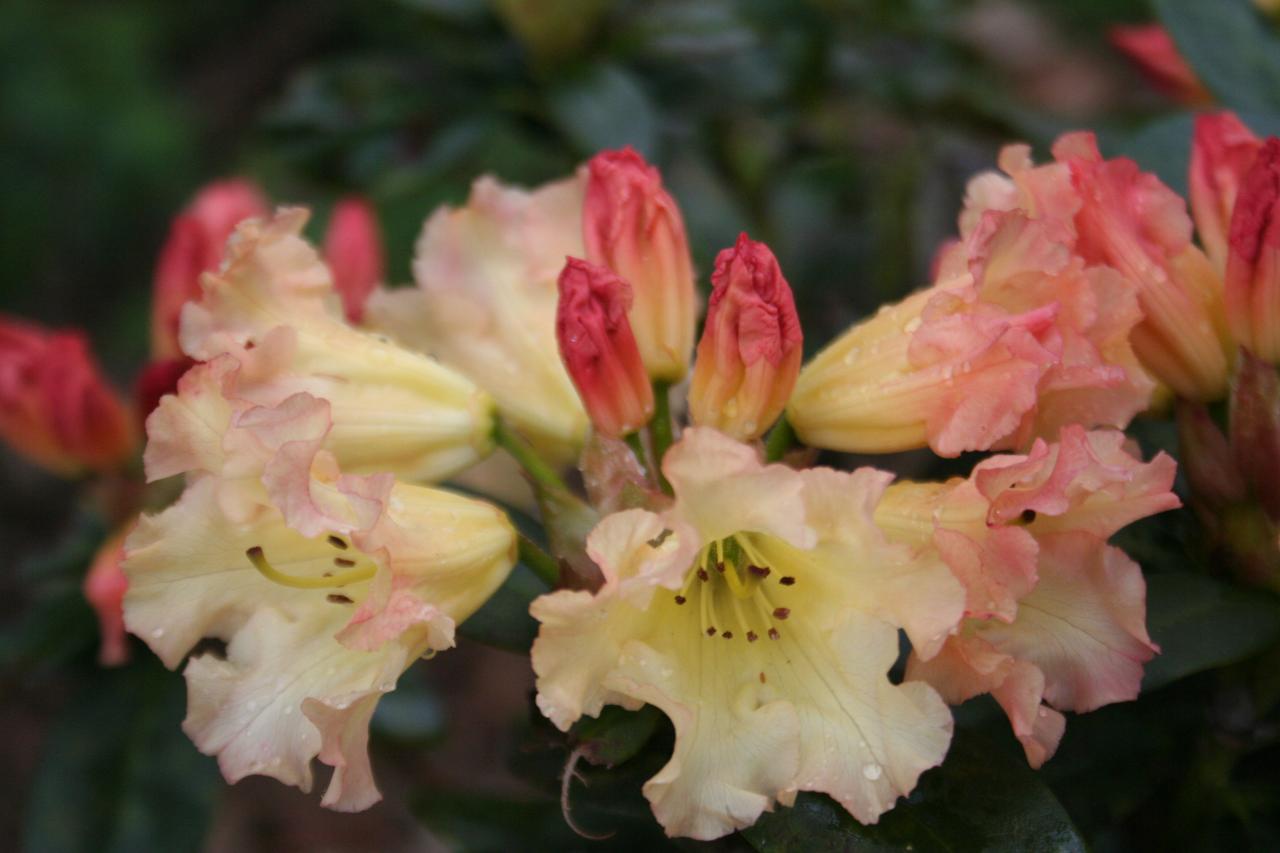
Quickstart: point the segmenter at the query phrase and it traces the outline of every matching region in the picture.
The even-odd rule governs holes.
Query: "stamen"
[[[779,633],[775,628],[771,627],[768,632],[768,635],[771,640],[777,640],[781,637]]]
[[[750,642],[754,642],[758,640],[758,635],[753,631],[749,630],[746,634],[746,639]]]
[[[697,575],[701,581],[705,582],[709,580],[709,575],[707,571],[703,568],[699,568],[697,571]]]
[[[1020,521],[1025,524],[1029,524],[1035,521],[1037,514],[1035,510],[1027,509],[1020,514]]]
[[[715,635],[717,633],[717,629],[713,626],[709,626],[706,630],[706,634],[710,637]]]
[[[779,581],[780,584],[786,586],[791,586],[796,583],[796,579],[791,576],[783,576]]]
[[[788,617],[790,612],[789,608],[779,607],[774,609],[773,614],[774,617],[780,620],[786,620]]]
[[[726,631],[721,635],[726,639],[732,639],[733,635],[732,631]]]
[[[333,561],[335,566],[346,568],[352,567],[356,565],[355,561],[347,558],[337,557]]]
[[[372,578],[376,573],[376,567],[372,565],[332,575],[328,573],[321,577],[300,577],[281,572],[270,564],[260,546],[254,546],[246,550],[246,555],[256,570],[269,580],[288,587],[303,589],[318,589],[340,587]]]
[[[329,535],[327,538],[328,543],[333,547],[341,550],[345,550],[349,547],[347,542],[341,538],[335,535]]]
[[[338,604],[350,604],[354,603],[351,598],[343,594],[332,593],[326,596],[328,602]]]
[[[677,605],[684,605],[687,601],[686,597],[682,595],[676,595],[674,600]]]
[[[771,572],[770,568],[765,566],[751,565],[747,567],[749,572],[761,578],[767,578]]]

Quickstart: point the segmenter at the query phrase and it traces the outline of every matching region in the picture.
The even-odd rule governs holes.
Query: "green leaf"
[[[1154,0],[1154,6],[1161,20],[1174,39],[1180,52],[1207,87],[1226,105],[1239,110],[1280,111],[1280,40],[1259,11],[1247,0]]]
[[[1147,617],[1149,633],[1162,650],[1160,655],[1146,665],[1142,691],[1150,691],[1195,673],[1233,663],[1257,653],[1280,639],[1280,607],[1272,596],[1259,592],[1248,592],[1230,587],[1205,577],[1188,573],[1159,573],[1148,576]]]
[[[897,851],[909,848],[917,853],[936,851],[1085,851],[1085,842],[1054,795],[1019,754],[988,743],[980,735],[960,730],[944,763],[923,776],[915,792],[871,826],[861,824],[825,795],[801,794],[793,808],[778,808],[741,833],[761,853],[823,853],[827,851]]]
[[[532,571],[518,563],[506,581],[479,610],[466,620],[458,629],[459,634],[468,639],[503,649],[527,654],[537,634],[538,624],[529,613],[529,605],[536,597],[547,592],[548,588]]]
[[[601,150],[631,145],[648,157],[654,157],[657,142],[658,120],[653,104],[635,77],[618,65],[593,65],[586,71],[566,80],[550,92],[550,111],[558,127],[585,157]]]
[[[585,757],[594,764],[612,767],[622,763],[635,756],[645,746],[656,730],[663,715],[655,708],[647,705],[636,711],[628,711],[618,706],[606,706],[596,718],[585,717],[574,726],[571,735],[584,750]]]
[[[71,853],[86,851],[112,853],[145,850],[184,851],[201,849],[219,786],[215,762],[199,754],[180,729],[185,707],[183,678],[165,670],[151,657],[124,669],[95,671],[88,677],[50,733],[27,808],[23,849],[29,853]]]

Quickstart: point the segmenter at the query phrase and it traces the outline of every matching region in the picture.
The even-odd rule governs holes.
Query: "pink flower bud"
[[[173,221],[169,235],[157,260],[153,286],[152,309],[152,356],[159,359],[175,358],[181,354],[177,338],[179,319],[183,305],[200,296],[200,277],[202,273],[215,270],[220,266],[225,244],[237,224],[244,219],[268,214],[268,203],[255,185],[245,179],[232,179],[209,184],[201,190],[183,212]]]
[[[629,319],[649,376],[673,383],[686,375],[694,334],[696,298],[692,265],[682,216],[673,198],[664,190],[659,172],[631,148],[597,154],[588,164],[589,177],[584,202],[583,235],[589,261],[608,267],[632,285],[635,299]]]
[[[1265,143],[1242,181],[1230,223],[1229,246],[1225,278],[1225,293],[1227,316],[1235,340],[1265,362],[1280,362],[1280,138],[1270,137]]]
[[[597,431],[615,439],[633,432],[649,421],[655,408],[653,394],[628,317],[632,296],[630,285],[607,269],[579,259],[569,258],[559,278],[559,300],[557,308],[556,329],[561,356]]]
[[[102,376],[81,332],[50,332],[22,322],[0,317],[0,436],[22,454],[56,473],[70,476],[87,469],[102,470],[117,467],[132,454],[137,437],[124,404]]]
[[[126,637],[123,610],[123,599],[128,587],[128,580],[121,567],[125,552],[124,545],[128,527],[105,541],[96,554],[83,583],[83,594],[98,617],[100,636],[99,661],[104,666],[118,666],[128,661],[129,651]]]
[[[1132,26],[1113,26],[1107,34],[1114,47],[1126,55],[1138,68],[1152,85],[1170,97],[1185,104],[1195,105],[1209,102],[1213,98],[1181,55],[1169,33],[1159,24]]]
[[[744,232],[733,248],[720,251],[712,277],[712,292],[692,378],[689,401],[693,422],[712,427],[741,440],[752,440],[763,434],[783,410],[797,380],[802,354],[802,334],[791,291],[771,250],[764,244],[750,240]]]
[[[1201,242],[1216,268],[1221,272],[1226,264],[1228,230],[1239,187],[1263,143],[1245,126],[1233,112],[1202,114],[1196,118],[1190,163],[1189,186],[1192,213]]]
[[[334,208],[325,238],[324,255],[331,272],[335,288],[341,297],[346,316],[352,323],[359,323],[363,316],[365,303],[371,293],[383,281],[385,267],[380,232],[376,213],[368,201],[359,197],[349,197],[339,201]]]

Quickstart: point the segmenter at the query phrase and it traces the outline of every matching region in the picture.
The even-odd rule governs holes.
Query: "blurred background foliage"
[[[1054,135],[1073,126],[1097,129],[1108,153],[1126,153],[1183,189],[1191,118],[1132,71],[1105,41],[1110,25],[1162,18],[1216,100],[1243,112],[1259,132],[1280,130],[1280,47],[1273,28],[1244,0],[980,0],[365,0],[227,0],[214,4],[9,0],[0,11],[0,188],[0,309],[55,326],[85,326],[113,376],[124,386],[145,357],[151,267],[172,216],[202,182],[232,173],[252,176],[277,200],[311,204],[320,226],[333,199],[355,190],[370,197],[382,217],[392,282],[408,282],[412,242],[432,207],[461,201],[478,173],[530,185],[565,174],[598,149],[631,144],[659,165],[684,210],[699,270],[742,229],[771,244],[796,292],[810,351],[851,321],[926,281],[934,249],[951,234],[968,175],[992,165],[1001,143],[1025,139],[1042,155]],[[410,673],[377,715],[373,753],[387,802],[360,816],[325,814],[311,797],[260,779],[227,788],[181,734],[182,683],[135,645],[133,664],[111,672],[96,668],[93,616],[77,592],[85,563],[106,530],[68,487],[6,453],[0,457],[0,726],[0,836],[31,850],[366,850],[656,849],[665,844],[638,790],[666,755],[671,731],[660,715],[618,715],[565,739],[530,713],[528,660],[472,642]],[[1164,646],[1139,701],[1071,719],[1060,753],[1037,775],[1025,769],[1005,725],[980,701],[961,708],[953,757],[875,829],[861,829],[823,797],[806,797],[743,834],[706,847],[734,850],[942,849],[1280,849],[1277,603],[1217,578],[1187,513],[1139,524],[1122,542],[1150,573],[1152,635]],[[468,634],[515,645],[530,627],[521,607],[538,586],[525,574]],[[559,776],[571,746],[588,749],[571,801],[578,824],[611,840],[586,841],[561,819]],[[968,467],[918,454],[878,462],[910,475],[936,476]],[[1168,423],[1151,420],[1135,429],[1149,451],[1172,444]]]

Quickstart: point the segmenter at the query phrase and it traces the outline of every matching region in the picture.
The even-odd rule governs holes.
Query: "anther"
[[[780,585],[789,586],[796,584],[796,579],[792,576],[783,576],[779,581]]]
[[[352,604],[353,600],[346,595],[333,593],[326,596],[327,600],[331,603],[340,604]]]
[[[789,608],[779,607],[774,609],[773,614],[774,617],[780,620],[786,620],[788,617],[790,612]]]
[[[355,561],[347,558],[337,557],[333,561],[335,566],[346,568],[352,567],[356,565]]]
[[[687,600],[684,596],[680,595],[676,595],[674,600],[677,605],[681,605],[685,604]]]
[[[708,572],[704,569],[700,568],[697,573],[700,580],[704,582],[709,580],[709,576]]]
[[[748,567],[750,573],[762,578],[768,577],[771,572],[770,568],[760,566],[752,565]]]
[[[759,679],[762,684],[766,683],[767,681],[765,674],[762,670],[759,674]]]
[[[349,547],[346,541],[335,535],[329,535],[327,538],[328,543],[333,547],[341,550],[345,550]]]
[[[718,572],[722,574],[725,572],[725,566],[723,562],[717,562],[715,567]]]
[[[726,639],[732,639],[733,635],[732,631],[726,631],[721,635]]]
[[[750,642],[754,642],[758,640],[758,635],[753,631],[748,631],[746,635],[746,639]]]
[[[779,640],[780,636],[779,632],[774,628],[771,627],[768,632],[768,635],[771,640]]]
[[[1023,523],[1028,524],[1034,521],[1037,516],[1036,511],[1031,509],[1026,509],[1020,514],[1020,519]]]
[[[713,626],[709,626],[706,630],[707,637],[713,636],[717,633],[717,629]]]

